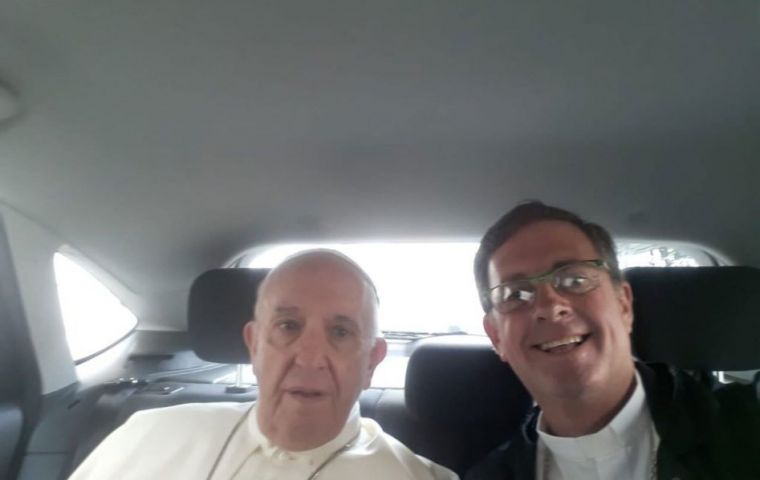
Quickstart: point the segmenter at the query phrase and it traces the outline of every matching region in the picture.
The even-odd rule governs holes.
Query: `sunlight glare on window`
[[[289,256],[299,251],[312,248],[328,248],[340,251],[358,263],[374,281],[380,297],[380,328],[384,331],[442,333],[463,332],[481,334],[482,315],[473,279],[472,262],[477,246],[476,242],[458,243],[381,243],[317,245],[296,244],[276,246],[254,257],[248,266],[252,268],[271,268]]]
[[[338,250],[358,263],[374,281],[380,297],[380,327],[384,332],[451,333],[458,332],[483,335],[482,322],[483,314],[474,282],[473,261],[478,244],[474,242],[434,243],[362,243],[340,244],[289,244],[273,246],[252,256],[246,266],[250,268],[272,268],[289,256],[306,249],[323,248]],[[619,243],[618,255],[621,268],[636,266],[693,266],[707,264],[709,259],[702,251],[682,251],[670,246],[653,243],[624,241]],[[706,258],[694,258],[698,254]]]
[[[57,252],[53,259],[60,306],[64,322],[67,340],[73,359],[77,361],[89,356],[115,343],[135,327],[137,323],[135,315],[125,307],[115,295],[89,272],[69,258]]]

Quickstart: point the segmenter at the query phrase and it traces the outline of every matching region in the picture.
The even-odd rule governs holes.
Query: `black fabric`
[[[0,379],[0,402],[3,406],[2,421],[0,421],[0,478],[14,478],[19,469],[26,446],[39,414],[41,398],[41,383],[38,366],[35,358],[17,283],[15,269],[3,223],[0,216]]]
[[[235,269],[217,269],[206,272],[195,280],[190,291],[188,307],[188,330],[192,347],[196,354],[205,361],[233,364],[245,364],[250,362],[247,350],[242,337],[243,325],[252,318],[252,311],[255,303],[258,286],[270,270],[259,269],[233,268]]]
[[[457,335],[434,337],[418,341],[413,348],[407,368],[405,388],[406,402],[410,411],[421,419],[448,424],[478,424],[513,429],[524,417],[532,402],[529,395],[509,366],[499,360],[486,337]]]
[[[760,269],[748,267],[639,267],[626,270],[625,276],[631,285],[634,297],[634,322],[632,340],[635,355],[642,361],[665,363],[682,369],[705,370],[751,370],[760,367],[760,349],[756,346],[760,333]]]
[[[417,452],[452,469],[460,475],[517,431],[532,405],[532,400],[509,366],[499,360],[486,337],[456,335],[435,337],[418,341],[413,348],[407,368],[405,390],[405,403],[411,417],[393,431]]]
[[[0,478],[6,478],[6,475],[10,476],[11,468],[14,458],[14,451],[15,453],[21,437],[22,429],[23,417],[21,409],[18,405],[0,402]]]
[[[672,370],[662,364],[637,364],[654,424],[661,441],[657,454],[658,479],[707,480],[739,480],[760,478],[760,410],[753,386],[734,384],[712,391],[686,373]],[[520,433],[494,451],[482,462],[467,473],[466,480],[534,480],[537,442],[536,423],[539,411],[536,407]]]

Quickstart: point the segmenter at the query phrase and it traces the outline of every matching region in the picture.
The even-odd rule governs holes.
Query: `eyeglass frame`
[[[568,267],[583,264],[590,264],[598,269],[606,271],[611,274],[611,270],[609,264],[603,259],[599,259],[571,261],[560,265],[548,272],[531,277],[521,278],[500,283],[481,292],[482,297],[490,306],[491,310],[495,310],[501,313],[511,313],[514,309],[503,312],[497,308],[491,298],[491,293],[495,290],[503,287],[507,284],[517,282],[526,282],[534,287],[540,283],[549,281],[550,285],[560,294],[567,293],[574,294],[571,292],[565,292],[558,290],[553,281],[557,272]],[[584,292],[575,295],[583,295],[597,288],[598,284],[592,288]]]

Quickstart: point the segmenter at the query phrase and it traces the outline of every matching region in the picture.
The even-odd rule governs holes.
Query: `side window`
[[[70,258],[60,253],[56,253],[53,260],[59,299],[68,345],[75,362],[81,362],[116,343],[135,328],[137,320],[134,314],[124,306],[112,292],[89,272]]]
[[[658,243],[638,242],[618,242],[617,247],[617,254],[621,270],[632,267],[686,267],[711,266],[716,264],[716,260],[700,248],[688,245],[667,245]]]

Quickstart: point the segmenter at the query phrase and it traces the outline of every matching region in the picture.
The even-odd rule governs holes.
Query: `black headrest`
[[[188,310],[188,330],[192,347],[196,354],[204,360],[220,363],[241,364],[251,363],[242,336],[242,330],[245,323],[251,319],[258,286],[270,270],[262,269],[232,268],[234,269],[217,269],[206,272],[195,280],[190,290]]]
[[[531,398],[509,366],[499,360],[486,337],[458,335],[427,338],[417,342],[410,357],[406,374],[405,395],[407,408],[420,419],[447,424],[475,424],[499,427],[508,431],[518,426],[533,403]]]
[[[750,370],[760,368],[760,348],[756,345],[760,334],[760,270],[749,267],[639,267],[626,270],[625,276],[632,286],[634,297],[634,323],[632,339],[634,351],[637,357],[645,361],[663,362],[684,369],[711,370]]]

